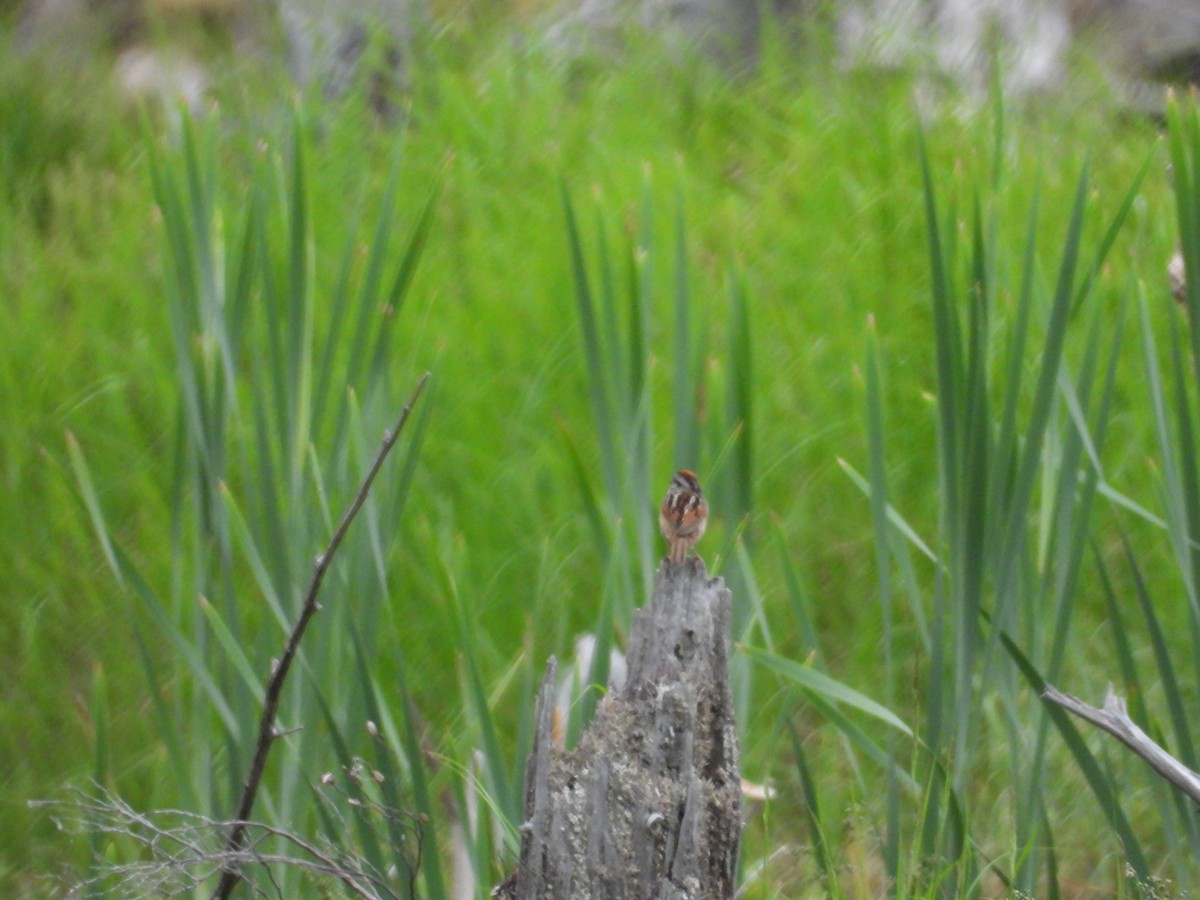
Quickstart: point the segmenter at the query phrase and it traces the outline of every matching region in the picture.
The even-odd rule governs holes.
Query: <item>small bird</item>
[[[696,475],[685,469],[677,472],[673,477],[660,511],[659,520],[660,529],[669,546],[668,561],[678,565],[685,560],[688,551],[703,535],[707,526],[708,506]]]

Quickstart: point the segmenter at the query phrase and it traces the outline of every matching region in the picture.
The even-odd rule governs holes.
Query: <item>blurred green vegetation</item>
[[[403,401],[416,372],[434,373],[420,453],[394,540],[358,551],[378,580],[345,575],[313,629],[338,621],[371,634],[370,655],[345,644],[341,681],[304,681],[355,715],[379,701],[396,721],[394,748],[417,734],[443,761],[431,788],[465,805],[472,749],[483,745],[498,808],[512,815],[531,685],[548,653],[565,654],[582,630],[617,639],[660,547],[645,525],[674,465],[686,460],[722,499],[700,553],[729,577],[743,605],[737,638],[807,660],[913,723],[925,711],[928,664],[915,608],[896,603],[886,645],[877,568],[878,511],[837,461],[868,473],[867,346],[883,372],[876,397],[890,504],[931,543],[941,522],[935,335],[919,136],[923,134],[945,233],[970,248],[975,210],[986,209],[989,247],[1001,248],[984,346],[995,361],[1009,338],[1031,210],[1037,196],[1035,329],[1043,329],[1085,159],[1090,171],[1079,238],[1085,268],[1150,155],[1156,155],[1065,345],[1072,365],[1092,352],[1087,322],[1134,321],[1130,293],[1145,295],[1149,334],[1168,335],[1175,315],[1162,272],[1175,240],[1174,203],[1154,125],[1118,114],[1088,82],[1006,111],[951,96],[917,105],[915,80],[898,72],[842,72],[819,54],[799,65],[776,47],[750,76],[636,55],[616,63],[565,68],[494,34],[446,28],[415,53],[401,126],[385,127],[354,97],[334,106],[284,97],[277,80],[225,78],[199,119],[201,168],[210,167],[213,241],[231,271],[248,208],[260,202],[262,233],[277,241],[261,265],[314,304],[311,347],[318,348],[344,277],[361,285],[376,254],[391,276],[436,184],[427,240],[403,307],[395,313],[393,345],[356,431],[300,448],[295,496],[308,545],[273,549],[289,561],[288,589],[324,542],[321,522],[347,502],[354,466]],[[0,72],[0,266],[6,304],[0,390],[2,647],[0,884],[11,894],[44,895],[44,875],[84,863],[87,842],[69,839],[25,803],[94,777],[141,809],[195,802],[217,816],[240,776],[239,759],[185,663],[133,588],[114,577],[85,501],[89,483],[107,536],[213,658],[218,677],[237,675],[201,618],[195,587],[212,546],[189,511],[202,494],[188,473],[184,353],[171,338],[178,285],[151,176],[151,157],[183,179],[188,151],[177,117],[150,109],[144,119],[114,92],[103,60],[81,69],[42,66],[5,48]],[[820,896],[827,862],[845,897],[877,892],[884,876],[884,767],[843,750],[843,733],[779,679],[738,662],[746,776],[775,784],[779,797],[748,826],[744,864],[761,896]],[[1059,877],[1090,890],[1124,890],[1125,858],[1067,751],[1053,737],[1034,784],[1052,821]],[[1119,344],[1103,459],[1106,484],[1155,511],[1164,488],[1139,339]],[[1014,743],[977,746],[954,786],[974,794],[970,831],[981,856],[1015,870],[1008,788]],[[1110,616],[1095,566],[1081,572],[1060,687],[1093,699],[1120,673],[1111,653],[1094,648]],[[1106,505],[1088,527],[1102,559],[1119,560],[1123,525],[1153,596],[1178,596],[1181,580],[1164,530]],[[244,544],[233,542],[220,587],[260,670],[279,641]],[[1189,847],[1158,815],[1161,797],[1113,747],[1098,753],[1131,779],[1135,831],[1158,873],[1186,877]],[[257,461],[256,415],[275,416],[277,405],[255,392],[255,352],[271,326],[261,321],[247,331],[246,357],[227,371],[244,407],[230,418],[229,446]],[[278,747],[269,765],[299,792],[357,749],[322,744],[323,727],[347,736],[355,723],[332,715],[295,756]],[[631,368],[587,360],[577,291],[589,282],[600,320],[613,309],[606,350]],[[171,743],[220,770],[203,802],[181,783]],[[973,713],[1001,730],[1000,703],[1036,706],[1025,689],[994,693],[977,683]],[[1185,604],[1161,607],[1167,650],[1186,663],[1192,652]],[[610,384],[625,443],[606,445],[595,415],[597,383]],[[485,888],[513,859],[495,836],[479,838]],[[813,838],[799,785],[807,771],[822,792],[823,837]],[[230,495],[242,506],[266,488],[247,468],[230,474]],[[323,512],[309,486],[329,464],[344,478]],[[286,257],[299,183],[307,216],[298,257]],[[1108,573],[1117,602],[1133,608],[1133,574],[1115,564]],[[395,223],[380,241],[379,222],[394,172]],[[946,263],[966,282],[970,254],[949,252]],[[1132,633],[1133,656],[1149,666],[1149,639]],[[73,474],[69,443],[76,440],[89,479]],[[172,736],[159,709],[183,711]],[[257,710],[245,699],[238,710],[249,729]],[[1035,382],[1039,359],[1018,360]],[[406,696],[424,725],[408,723]],[[929,775],[914,751],[913,777]]]

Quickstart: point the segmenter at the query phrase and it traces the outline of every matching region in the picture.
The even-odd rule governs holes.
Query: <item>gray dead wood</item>
[[[1114,736],[1150,765],[1157,773],[1194,801],[1200,804],[1200,775],[1186,767],[1155,742],[1129,717],[1125,701],[1109,685],[1103,708],[1092,707],[1077,698],[1062,692],[1048,684],[1043,692],[1043,698],[1060,706]]]
[[[728,672],[731,595],[720,578],[709,579],[703,560],[692,558],[679,565],[661,564],[649,606],[635,612],[628,650],[628,670],[625,686],[606,695],[575,750],[565,753],[554,745],[552,733],[556,662],[550,659],[538,699],[534,748],[527,763],[525,813],[519,870],[496,894],[527,900],[705,900],[732,897],[742,824],[739,751]]]

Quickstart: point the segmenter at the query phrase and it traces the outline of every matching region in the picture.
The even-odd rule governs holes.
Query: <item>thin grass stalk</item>
[[[964,583],[967,559],[963,541],[958,537],[962,524],[961,517],[962,416],[964,375],[962,369],[959,330],[950,294],[949,265],[942,238],[943,231],[927,152],[922,138],[920,147],[930,259],[937,367],[939,482],[943,520],[938,525],[947,536],[948,592],[945,596],[957,602],[935,608],[935,624],[945,620],[947,630],[954,635],[952,653],[936,653],[953,671],[953,689],[946,697],[946,709],[953,720],[947,723],[955,748],[962,748],[967,742],[972,673],[968,662],[978,641],[977,611],[971,605],[972,595]],[[964,777],[962,768],[957,768],[953,788],[960,791]],[[929,731],[941,739],[940,716],[937,725]],[[936,753],[940,745],[930,744]]]
[[[871,490],[870,494],[871,514],[875,548],[879,598],[883,629],[882,637],[884,672],[884,703],[889,709],[895,706],[894,628],[893,621],[889,527],[887,516],[888,496],[884,457],[882,410],[882,391],[877,337],[873,319],[868,324],[868,349],[866,363],[868,454],[870,463]],[[897,783],[889,767],[887,781],[886,826],[883,852],[885,868],[892,883],[899,883],[900,827],[900,813]],[[888,755],[895,757],[894,735],[888,734]]]
[[[1071,752],[1097,799],[1102,811],[1121,840],[1124,853],[1139,880],[1146,881],[1150,872],[1150,867],[1109,778],[1086,744],[1066,712],[1054,704],[1044,702],[1043,706]],[[1045,680],[1012,640],[1006,634],[1001,634],[1001,643],[1035,693],[1040,697],[1045,689]]]
[[[1194,100],[1171,96],[1167,110],[1169,154],[1172,166],[1180,244],[1186,276],[1186,289],[1185,302],[1190,328],[1192,359],[1200,359],[1200,279],[1200,198],[1200,117]]]
[[[291,449],[288,460],[290,494],[294,501],[299,501],[303,480],[304,455],[310,434],[313,301],[311,270],[313,263],[310,242],[308,180],[306,163],[307,155],[302,133],[303,125],[297,115],[292,144],[291,199],[287,212],[290,228],[287,268],[286,349],[288,404],[287,446]]]
[[[331,778],[345,785],[346,801],[344,805],[348,813],[349,823],[344,822],[331,833],[332,840],[342,849],[355,848],[375,871],[385,871],[384,854],[371,810],[370,798],[364,791],[364,778],[369,778],[369,772],[364,771],[361,762],[350,749],[350,737],[340,723],[330,703],[322,694],[318,685],[313,684],[308,687],[314,691],[341,773],[341,779],[329,772]],[[407,866],[400,869],[401,883],[407,883]],[[351,830],[355,839],[350,840],[346,830]],[[348,823],[353,829],[346,829]]]
[[[1189,464],[1179,460],[1161,377],[1161,369],[1147,302],[1143,295],[1140,303],[1146,382],[1157,442],[1163,486],[1164,514],[1169,537],[1188,602],[1189,622],[1193,637],[1193,671],[1200,671],[1200,646],[1195,637],[1196,622],[1200,620],[1200,598],[1197,593],[1196,572],[1192,567],[1191,530],[1189,526],[1185,504],[1178,501],[1184,493],[1182,468]]]
[[[618,523],[614,533],[615,546],[603,582],[600,607],[592,629],[592,656],[590,666],[585,674],[586,682],[576,704],[577,708],[568,714],[568,746],[574,747],[583,731],[592,720],[596,707],[609,684],[612,653],[616,644],[615,625],[617,621],[616,609],[622,602],[624,585],[618,582],[620,571],[629,568],[624,556],[625,539],[622,523]],[[623,616],[632,614],[630,610],[622,610],[622,621],[628,621]]]
[[[421,732],[419,716],[408,683],[405,660],[402,655],[397,661],[396,671],[398,693],[401,700],[402,724],[398,730],[390,724],[385,732],[389,737],[390,746],[401,748],[406,763],[416,811],[427,828],[432,828],[436,819],[428,768],[421,744]],[[439,855],[431,845],[423,849],[420,860],[420,868],[428,898],[432,900],[442,900],[448,896],[441,869]]]
[[[564,183],[561,189],[577,306],[588,375],[589,393],[596,424],[605,492],[608,498],[617,497],[620,492],[607,376],[604,369],[596,313],[580,235],[573,206]]]
[[[1047,433],[1054,407],[1073,295],[1074,279],[1080,244],[1088,180],[1086,164],[1079,179],[1058,273],[1058,279],[1040,357],[1040,367],[1025,435],[1025,448],[1019,458],[1009,507],[1001,513],[1004,518],[998,538],[1002,549],[997,564],[997,617],[1004,611],[998,605],[1014,595],[1016,587],[1014,581],[1019,568],[1016,564],[1025,538],[1026,518],[1041,462],[1042,442]]]
[[[995,513],[987,507],[989,467],[991,456],[991,415],[989,375],[986,347],[992,300],[992,266],[985,243],[980,202],[976,199],[972,230],[971,281],[966,298],[966,355],[959,368],[964,379],[959,393],[962,449],[961,486],[958,494],[963,506],[950,512],[957,524],[952,532],[961,544],[955,556],[962,567],[959,584],[959,676],[955,699],[957,732],[955,755],[956,789],[964,790],[973,755],[973,736],[976,732],[973,682],[976,658],[982,643],[980,621],[990,560],[988,551],[994,539]],[[986,674],[988,668],[986,655],[982,662]]]
[[[729,354],[725,409],[725,433],[736,437],[729,454],[724,481],[728,485],[722,505],[730,520],[739,521],[750,515],[754,507],[753,487],[755,480],[754,457],[756,430],[754,400],[756,387],[749,305],[744,277],[734,270],[729,276],[728,300],[729,306],[728,340]],[[742,539],[749,545],[753,545],[753,533],[746,529]]]
[[[693,354],[691,318],[692,306],[689,281],[684,217],[681,199],[677,205],[673,304],[674,316],[674,344],[672,356],[672,407],[674,426],[674,445],[673,464],[675,469],[695,469],[699,467],[699,439],[695,403],[697,383],[693,375]]]
[[[775,540],[778,550],[778,558],[787,590],[787,595],[805,653],[812,654],[816,664],[822,665],[821,650],[817,632],[808,608],[807,593],[802,585],[800,577],[788,548],[785,535],[781,527],[776,522],[774,528]]]
[[[470,628],[468,614],[449,562],[443,560],[443,572],[461,671],[463,690],[481,746],[489,791],[507,817],[513,821],[520,821],[523,801],[515,787],[507,758],[502,751],[497,723],[491,709],[490,698],[482,676],[481,656],[475,629]]]
[[[641,205],[640,221],[635,243],[628,256],[629,275],[627,368],[629,373],[628,402],[637,404],[638,414],[633,426],[634,433],[630,456],[632,472],[631,493],[635,504],[653,495],[652,452],[654,444],[652,390],[648,363],[651,339],[649,329],[653,320],[654,226],[652,197],[647,186]],[[655,557],[656,525],[653,516],[636,516],[639,566],[642,572],[642,597],[649,597],[652,592],[656,561]]]
[[[1167,705],[1174,741],[1168,741],[1162,733],[1161,726],[1149,717],[1148,713],[1144,708],[1142,721],[1147,722],[1150,730],[1157,733],[1160,744],[1172,747],[1175,754],[1180,760],[1195,752],[1190,730],[1190,719],[1184,709],[1184,687],[1179,678],[1169,652],[1166,632],[1155,610],[1156,604],[1150,594],[1146,578],[1134,555],[1133,548],[1127,533],[1122,528],[1121,537],[1125,561],[1134,582],[1134,591],[1150,640],[1158,676]],[[1196,811],[1189,803],[1177,804],[1177,817],[1181,828],[1186,833],[1195,853],[1200,837],[1200,824]]]
[[[395,755],[378,730],[378,723],[383,722],[383,708],[377,683],[371,672],[369,661],[370,657],[359,630],[351,626],[359,678],[358,690],[366,705],[367,718],[362,723],[371,736],[374,766],[380,775],[378,782],[383,805],[390,813],[386,818],[389,856],[393,867],[400,873],[398,880],[405,898],[417,896],[414,887],[417,876],[412,856],[406,849],[416,843],[415,855],[419,859],[425,854],[437,854],[432,835],[421,836],[414,842],[401,825],[399,816],[406,815],[419,822],[413,814],[404,812],[409,806],[407,799],[401,796],[400,786],[405,783],[405,774],[396,763]],[[401,702],[406,705],[412,702],[412,698],[404,697]]]
[[[1191,585],[1189,625],[1191,633],[1195,676],[1200,683],[1200,552],[1197,548],[1197,538],[1200,534],[1200,474],[1196,461],[1196,438],[1191,407],[1194,402],[1192,384],[1195,376],[1183,352],[1176,322],[1171,319],[1171,356],[1174,387],[1174,430],[1179,449],[1175,459],[1179,467],[1174,479],[1182,488],[1182,496],[1174,493],[1169,500],[1182,507],[1180,517],[1186,524],[1186,531],[1175,541],[1183,554],[1180,561],[1188,573],[1187,583]],[[1186,764],[1194,768],[1194,759]]]
[[[791,741],[793,755],[802,792],[801,801],[821,880],[826,890],[828,896],[834,896],[836,882],[836,867],[832,851],[826,838],[822,824],[817,783],[812,774],[802,742],[794,726],[789,722],[787,727]]]
[[[1096,495],[1099,469],[1097,465],[1083,467],[1080,460],[1085,450],[1097,463],[1109,420],[1122,335],[1120,316],[1115,328],[1102,385],[1093,415],[1094,433],[1090,432],[1087,411],[1098,360],[1100,315],[1096,315],[1080,377],[1081,388],[1077,393],[1064,371],[1059,380],[1066,405],[1071,409],[1075,427],[1069,431],[1054,493],[1054,541],[1057,551],[1049,571],[1053,576],[1040,578],[1044,598],[1036,606],[1055,610],[1049,637],[1047,678],[1056,680],[1064,659],[1077,589],[1077,582],[1089,533],[1092,506]],[[1049,833],[1042,825],[1049,819],[1043,798],[1046,785],[1045,753],[1050,723],[1044,716],[1039,723],[1032,754],[1028,754],[1027,774],[1024,794],[1018,796],[1014,815],[1018,824],[1016,846],[1023,861],[1014,874],[1015,885],[1026,891],[1038,890],[1043,841],[1049,840]]]

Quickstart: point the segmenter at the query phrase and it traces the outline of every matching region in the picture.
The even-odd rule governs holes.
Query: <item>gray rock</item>
[[[851,63],[906,67],[916,63],[977,94],[985,94],[991,84],[993,59],[998,59],[1005,92],[1021,94],[1055,87],[1063,77],[1065,56],[1071,41],[1071,23],[1064,0],[846,0],[838,17],[838,39],[843,58]]]
[[[751,60],[757,51],[760,27],[760,10],[758,0],[579,0],[561,7],[544,33],[544,41],[554,55],[568,59],[592,55],[617,57],[633,35],[654,35],[672,56],[681,58],[695,52],[725,64],[738,65]]]
[[[1200,56],[1200,3],[1195,0],[1070,0],[1071,17],[1077,32],[1090,32],[1099,37],[1112,55],[1110,59],[1132,74],[1196,80],[1200,73],[1195,63]]]
[[[404,51],[411,41],[414,15],[418,12],[418,0],[277,0],[280,18],[286,39],[289,70],[296,83],[302,86],[318,83],[329,98],[342,97],[355,78],[372,40],[377,40],[382,50],[381,64],[390,71],[387,76],[395,86],[402,81]]]

